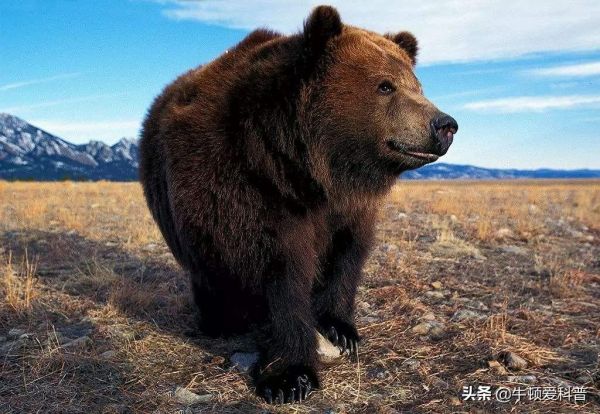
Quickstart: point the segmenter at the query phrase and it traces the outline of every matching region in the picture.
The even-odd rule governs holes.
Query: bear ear
[[[328,41],[332,38],[341,34],[343,26],[340,16],[337,10],[330,6],[317,6],[312,12],[305,22],[303,35],[306,46],[312,53],[317,55],[324,50]]]
[[[409,32],[404,31],[394,34],[386,34],[385,37],[395,43],[403,49],[408,55],[411,60],[413,65],[417,64],[416,63],[416,59],[418,50],[418,44],[417,40],[413,34]]]

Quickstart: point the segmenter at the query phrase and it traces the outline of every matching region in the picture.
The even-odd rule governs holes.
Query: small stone
[[[231,356],[230,361],[233,367],[237,368],[240,372],[249,372],[252,368],[259,358],[259,353],[257,352],[248,353],[242,352],[236,352]]]
[[[489,360],[491,361],[488,361],[488,365],[492,371],[499,375],[505,375],[508,373],[504,366],[497,361],[493,360]]]
[[[527,384],[533,384],[537,382],[537,377],[533,375],[525,375],[523,376],[509,376],[508,375],[507,380],[512,383]]]
[[[143,246],[143,250],[148,251],[155,251],[158,246],[158,245],[154,243],[150,243]]]
[[[443,326],[444,325],[439,324],[435,324],[431,329],[429,333],[430,337],[433,339],[438,340],[442,338],[446,335],[446,331]]]
[[[436,319],[435,314],[432,312],[427,312],[419,318],[420,320],[425,321],[431,321]]]
[[[411,329],[412,332],[421,335],[426,335],[431,329],[432,325],[428,322],[422,322]]]
[[[106,359],[111,359],[116,355],[116,351],[112,350],[107,350],[109,351],[106,351],[101,354],[100,355],[101,358]]]
[[[529,251],[526,249],[518,246],[512,245],[508,245],[506,246],[502,246],[501,245],[500,250],[505,253],[517,255],[521,255],[525,256],[529,254]]]
[[[397,219],[404,219],[408,217],[407,213],[401,212],[397,214]]]
[[[385,243],[380,246],[381,251],[385,253],[396,252],[400,249],[398,247],[397,245],[388,243]]]
[[[361,324],[368,325],[379,322],[380,320],[379,318],[370,316],[362,316],[364,317],[360,317],[358,320]]]
[[[472,307],[473,307],[476,309],[483,311],[487,311],[489,310],[488,306],[484,303],[480,301],[479,301],[475,303],[474,303]]]
[[[514,234],[512,230],[508,228],[502,228],[498,230],[497,230],[495,234],[496,238],[502,239],[506,238],[510,238],[514,237]]]
[[[417,360],[413,358],[408,358],[400,365],[405,366],[408,368],[412,370],[417,370],[420,366],[421,365],[420,361]]]
[[[453,321],[460,322],[468,320],[476,320],[483,319],[484,315],[474,311],[466,309],[461,309],[457,311],[456,311],[452,317],[451,320]]]
[[[22,329],[17,328],[13,328],[7,332],[9,333],[7,334],[8,338],[17,338],[27,333],[26,332],[26,331]]]
[[[368,310],[372,307],[371,306],[368,302],[364,301],[359,301],[357,304],[358,308],[362,309],[363,310]]]
[[[92,345],[93,343],[92,339],[91,338],[87,336],[82,336],[84,337],[77,338],[73,340],[62,345],[63,348],[72,349],[84,349]]]
[[[431,285],[434,289],[438,289],[436,290],[442,289],[443,286],[441,282],[439,281],[435,281],[431,283]]]
[[[115,337],[128,342],[133,341],[140,339],[140,336],[135,333],[132,329],[124,325],[116,325],[112,326],[105,327],[111,335]]]
[[[461,400],[457,397],[451,397],[450,400],[450,404],[453,406],[457,406],[462,405],[462,404]]]
[[[527,361],[514,352],[508,351],[503,351],[498,356],[499,361],[503,363],[507,367],[511,369],[518,370],[527,368],[528,364]]]
[[[438,377],[434,376],[432,376],[431,378],[430,376],[431,385],[441,389],[449,389],[450,385],[445,381]]]
[[[443,292],[436,290],[432,290],[434,291],[426,291],[425,294],[427,296],[434,299],[444,299],[445,297],[445,296]]]
[[[439,339],[445,335],[445,331],[444,326],[440,322],[434,321],[426,321],[414,326],[411,330],[415,333],[421,335],[425,335],[429,334],[433,339]]]
[[[367,371],[367,376],[370,378],[378,379],[382,380],[387,378],[389,375],[389,371],[388,371],[381,367],[373,367]]]
[[[212,399],[212,395],[208,394],[200,395],[190,391],[187,389],[179,386],[178,385],[172,393],[172,397],[181,404],[189,406],[195,404],[208,402]]]

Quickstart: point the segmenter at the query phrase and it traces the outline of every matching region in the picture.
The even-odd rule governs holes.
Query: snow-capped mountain
[[[530,170],[482,168],[469,165],[460,165],[441,163],[435,163],[427,165],[416,170],[406,172],[402,174],[401,179],[416,179],[439,180],[455,179],[474,180],[515,179],[573,179],[600,178],[600,170],[581,169],[573,170],[543,169]]]
[[[94,141],[81,145],[75,145],[30,124],[12,115],[0,113],[0,179],[61,180],[61,179],[130,181],[138,178],[138,146],[136,140],[124,138],[115,144],[110,146],[100,141]],[[402,179],[468,179],[569,178],[600,178],[600,170],[560,170],[542,169],[536,170],[492,169],[476,167],[468,165],[456,165],[441,163],[434,163],[413,171],[402,174]]]
[[[94,141],[81,145],[75,145],[32,125],[21,119],[8,114],[0,114],[0,179],[58,180],[59,179],[116,180],[120,181],[137,180],[138,160],[138,148],[136,140],[124,138],[115,144],[111,146],[99,141]]]

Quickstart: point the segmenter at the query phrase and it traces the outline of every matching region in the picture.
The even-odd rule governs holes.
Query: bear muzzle
[[[431,139],[435,144],[436,155],[441,156],[446,154],[453,141],[454,136],[459,128],[456,120],[450,116],[444,113],[440,113],[430,121],[430,127]]]
[[[454,135],[458,129],[458,125],[455,119],[444,113],[439,112],[430,122],[429,143],[422,148],[417,148],[409,146],[397,138],[391,139],[386,142],[389,149],[402,154],[410,156],[428,163],[436,161],[439,157],[446,154],[454,139]]]

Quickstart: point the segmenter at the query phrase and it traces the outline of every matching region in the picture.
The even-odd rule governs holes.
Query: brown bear
[[[262,29],[252,32],[242,42],[210,63],[182,75],[155,100],[143,124],[140,175],[149,208],[174,256],[190,274],[202,332],[216,336],[243,332],[261,324],[269,335],[254,373],[257,393],[269,402],[303,401],[311,390],[318,388],[316,329],[324,334],[346,354],[356,354],[360,340],[354,321],[354,302],[362,267],[371,246],[378,206],[401,172],[428,164],[447,152],[458,127],[455,120],[441,112],[423,96],[421,86],[413,72],[417,50],[417,41],[409,32],[382,35],[343,24],[336,9],[321,5],[310,14],[301,33],[289,36]]]

